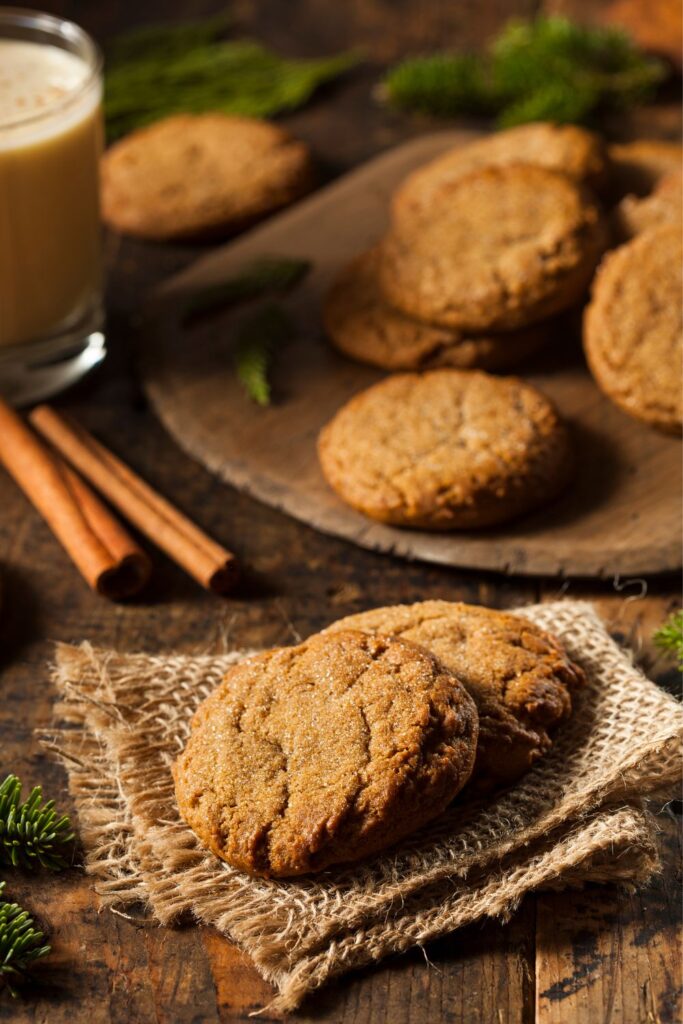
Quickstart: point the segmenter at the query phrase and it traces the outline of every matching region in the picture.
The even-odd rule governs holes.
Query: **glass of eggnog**
[[[102,290],[102,242],[98,198],[98,167],[102,144],[102,65],[99,51],[91,39],[73,23],[27,9],[0,7],[0,395],[17,404],[32,402],[56,392],[81,377],[104,358]]]

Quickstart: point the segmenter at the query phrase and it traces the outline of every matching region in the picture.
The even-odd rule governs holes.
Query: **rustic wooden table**
[[[33,731],[50,723],[53,696],[46,672],[54,641],[81,641],[133,650],[199,650],[220,642],[227,629],[246,646],[289,642],[293,628],[304,636],[330,620],[370,605],[437,597],[511,607],[564,594],[594,600],[616,635],[633,645],[644,669],[665,686],[677,685],[670,663],[656,658],[649,641],[652,631],[678,602],[676,579],[616,580],[601,584],[505,578],[402,562],[326,538],[221,485],[177,450],[149,411],[136,383],[128,326],[146,289],[199,254],[196,248],[120,243],[112,239],[109,305],[111,357],[102,373],[64,400],[64,405],[212,534],[239,553],[249,572],[238,596],[225,602],[208,595],[159,555],[152,589],[143,602],[114,607],[90,593],[41,520],[3,473],[0,477],[0,566],[4,605],[0,614],[0,772],[15,771],[65,801],[64,771],[43,753]],[[389,1024],[408,1022],[543,1022],[676,1022],[682,1020],[676,879],[680,848],[672,815],[661,816],[664,874],[645,890],[633,895],[602,887],[528,898],[508,926],[493,922],[467,929],[429,947],[429,965],[419,951],[342,980],[310,1000],[295,1020]],[[36,990],[19,1003],[0,992],[0,1020],[129,1024],[245,1021],[267,1003],[272,993],[245,957],[216,933],[198,926],[175,930],[134,923],[98,908],[90,884],[78,869],[38,880],[12,875],[11,895],[33,909],[50,932],[55,952],[41,970]],[[349,46],[363,46],[370,63],[288,120],[291,128],[312,143],[329,177],[402,139],[434,127],[427,121],[380,110],[370,97],[378,66],[402,54],[438,46],[479,44],[511,14],[530,14],[542,6],[534,0],[463,0],[459,3],[298,0],[235,0],[231,7],[239,27],[291,54],[321,54]],[[223,3],[149,0],[142,4],[56,0],[42,5],[78,21],[101,39],[141,21],[170,15],[194,17],[223,8]],[[675,94],[670,103],[615,123],[614,132],[676,136],[681,128]]]

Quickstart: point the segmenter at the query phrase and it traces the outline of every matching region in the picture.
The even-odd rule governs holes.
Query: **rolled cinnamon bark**
[[[0,460],[34,506],[41,514],[90,586],[104,596],[116,600],[132,596],[144,587],[151,573],[151,564],[147,555],[134,541],[87,485],[57,456],[50,452],[21,419],[6,403],[0,400]]]
[[[35,407],[30,416],[31,422],[43,437],[133,524],[206,588],[218,593],[225,593],[232,589],[238,577],[236,557],[209,537],[85,430],[48,406]]]

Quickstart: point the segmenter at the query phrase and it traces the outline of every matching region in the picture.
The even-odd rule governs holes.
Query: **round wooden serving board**
[[[377,239],[387,226],[389,197],[396,184],[409,170],[472,134],[448,132],[421,137],[383,155],[230,244],[214,251],[162,286],[151,305],[146,323],[143,359],[145,387],[161,419],[180,446],[224,480],[320,530],[373,549],[450,565],[517,573],[586,576],[657,573],[681,566],[681,448],[678,439],[664,436],[627,417],[602,396],[585,368],[579,345],[570,337],[575,315],[567,315],[567,332],[559,332],[554,349],[523,366],[519,372],[553,398],[575,432],[579,466],[575,484],[554,504],[502,528],[477,532],[433,533],[392,528],[372,521],[344,505],[325,484],[318,466],[315,445],[319,429],[348,397],[378,379],[381,374],[336,355],[323,339],[320,314],[321,297],[338,267]],[[313,271],[285,302],[298,325],[298,336],[279,357],[273,369],[274,404],[265,410],[248,401],[235,377],[232,352],[234,325],[242,310],[215,315],[182,328],[176,311],[183,292],[228,278],[258,254],[312,259]]]

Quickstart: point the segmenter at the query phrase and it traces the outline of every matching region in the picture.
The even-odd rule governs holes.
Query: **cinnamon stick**
[[[138,546],[94,493],[60,458],[49,451],[24,422],[6,403],[0,400],[0,460],[34,506],[41,514],[90,586],[104,596],[116,600],[132,596],[146,584],[151,573],[151,563],[146,553]]]
[[[234,555],[210,538],[169,502],[155,491],[131,469],[80,426],[44,404],[35,408],[29,417],[33,425],[67,461],[74,467],[131,522],[192,576],[206,588],[218,593],[225,593],[234,587],[237,577],[237,563]]]

